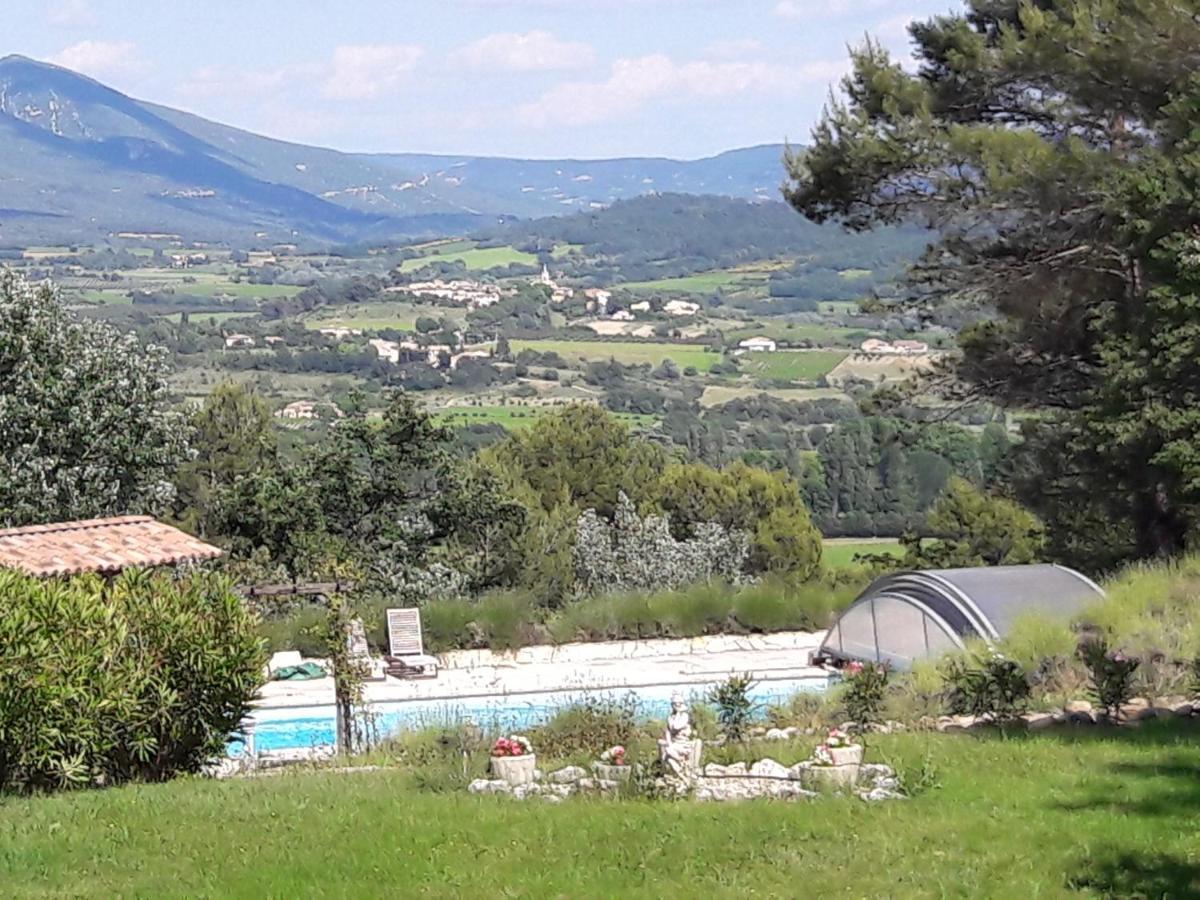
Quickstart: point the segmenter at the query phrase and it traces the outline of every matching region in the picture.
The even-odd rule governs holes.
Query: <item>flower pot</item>
[[[803,771],[801,775],[801,782],[805,788],[825,793],[849,792],[856,787],[861,766],[857,764],[847,764],[845,765],[815,765]]]
[[[536,760],[536,754],[527,754],[522,756],[492,757],[491,762],[492,771],[498,780],[502,780],[514,787],[535,782]]]
[[[832,765],[837,766],[860,765],[863,759],[863,746],[854,744],[849,746],[828,748]]]
[[[623,782],[628,780],[631,776],[632,766],[628,765],[615,765],[598,762],[594,764],[594,769],[597,778],[617,782]]]

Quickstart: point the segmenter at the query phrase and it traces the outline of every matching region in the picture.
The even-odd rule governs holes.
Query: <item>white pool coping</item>
[[[824,637],[824,632],[789,632],[770,635],[718,636],[679,640],[627,641],[522,648],[515,652],[458,651],[442,655],[443,665],[436,679],[387,679],[365,684],[366,702],[373,704],[412,701],[457,701],[472,698],[497,698],[558,691],[621,691],[652,687],[701,685],[749,671],[759,681],[825,678],[827,671],[811,665],[811,658]],[[334,704],[333,678],[301,682],[267,682],[256,701],[252,720],[277,719],[281,712],[330,707]]]

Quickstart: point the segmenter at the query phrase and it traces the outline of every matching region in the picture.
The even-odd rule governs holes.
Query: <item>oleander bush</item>
[[[237,730],[262,682],[265,653],[252,615],[224,578],[198,573],[178,580],[163,572],[128,571],[109,583],[95,575],[43,581],[0,569],[0,792],[36,792],[137,781],[156,782],[199,771],[205,763],[224,755],[227,742]]]

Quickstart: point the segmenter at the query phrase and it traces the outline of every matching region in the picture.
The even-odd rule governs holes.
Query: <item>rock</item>
[[[789,769],[776,761],[768,758],[755,763],[750,767],[749,772],[750,776],[771,778],[790,779],[790,773]]]
[[[829,766],[825,765],[814,765],[805,772],[801,781],[806,788],[826,793],[833,792],[846,792],[852,790],[858,784],[860,765]]]
[[[1122,721],[1127,722],[1138,722],[1156,717],[1155,710],[1146,703],[1145,705],[1140,704],[1135,701],[1131,701],[1130,703],[1123,705],[1120,709],[1118,718]]]
[[[551,793],[549,794],[542,794],[541,797],[544,802],[555,804],[559,804],[563,802],[563,797],[556,794]]]
[[[860,766],[860,777],[864,779],[888,778],[894,777],[895,773],[892,767],[882,764],[864,764]]]
[[[586,777],[588,772],[580,766],[568,766],[550,773],[545,779],[554,784],[564,784],[577,782]]]
[[[1172,706],[1172,710],[1175,715],[1185,717],[1189,717],[1195,714],[1195,704],[1185,701]]]
[[[597,788],[602,791],[616,791],[619,786],[619,782],[614,780],[602,779],[597,779],[596,784]]]
[[[542,794],[555,796],[561,798],[565,798],[570,796],[576,791],[576,785],[572,783],[564,784],[548,784],[543,787]]]
[[[777,728],[770,728],[764,736],[764,740],[772,741],[787,740],[789,736],[786,730]]]
[[[789,769],[790,777],[797,780],[803,779],[808,771],[815,765],[811,760],[805,760],[794,765]]]
[[[534,780],[539,782],[545,780],[545,773],[540,769],[534,769]]]
[[[907,726],[902,722],[891,720],[889,720],[885,723],[891,733],[898,733],[908,731]]]
[[[935,730],[938,724],[938,720],[930,716],[922,716],[916,724],[918,729],[925,730]]]
[[[743,776],[747,774],[747,764],[744,762],[736,762],[726,767],[726,776]]]
[[[879,802],[889,800],[899,800],[906,799],[904,795],[896,791],[882,788],[875,788],[871,790],[857,793],[859,797],[866,802]]]
[[[593,790],[597,787],[597,780],[589,777],[585,777],[580,779],[575,783],[580,791]]]
[[[704,802],[725,802],[763,798],[778,799],[796,799],[816,797],[815,793],[806,789],[795,781],[764,779],[746,777],[734,778],[700,779],[693,795],[696,800]]]
[[[1027,713],[1021,716],[1021,720],[1024,721],[1026,728],[1031,731],[1043,730],[1055,724],[1056,720],[1054,715],[1050,713],[1038,713]]]
[[[527,797],[532,796],[539,796],[542,792],[542,786],[536,783],[528,783],[512,788],[512,796],[518,800],[523,800]]]
[[[852,744],[848,746],[829,748],[829,754],[832,760],[832,764],[835,766],[858,765],[862,763],[864,750],[861,744]]]
[[[1098,716],[1093,710],[1080,710],[1067,713],[1067,721],[1073,724],[1089,725],[1094,724],[1098,721]]]
[[[1064,712],[1069,715],[1077,713],[1090,713],[1094,712],[1094,708],[1091,703],[1085,700],[1074,700],[1065,704],[1063,708]]]
[[[468,792],[476,794],[491,794],[512,793],[514,788],[506,781],[502,780],[477,779],[468,784]]]
[[[725,766],[713,763],[705,765],[703,772],[703,775],[708,778],[725,777],[727,774],[727,769]]]
[[[793,726],[783,729],[787,739],[794,739],[802,735],[803,731],[798,727]]]
[[[1150,701],[1146,698],[1137,697],[1130,699],[1126,706],[1133,708],[1148,708],[1151,706]]]

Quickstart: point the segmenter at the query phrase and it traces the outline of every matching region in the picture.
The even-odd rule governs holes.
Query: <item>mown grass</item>
[[[1027,736],[912,734],[872,738],[867,758],[893,763],[916,794],[909,800],[870,806],[854,799],[714,805],[646,800],[571,800],[556,806],[424,789],[420,770],[388,770],[350,775],[321,772],[225,782],[196,780],[10,801],[0,807],[0,880],[6,896],[268,896],[731,897],[960,897],[1197,896],[1200,889],[1200,730],[1191,724],[1152,724],[1138,730],[1085,729]],[[788,748],[758,744],[751,755],[795,756]]]
[[[720,355],[709,351],[699,344],[680,344],[644,342],[548,340],[511,340],[510,344],[514,352],[529,349],[541,353],[556,352],[565,359],[573,361],[604,361],[613,359],[624,364],[649,363],[656,366],[669,358],[681,368],[693,366],[702,371],[722,359]]]

